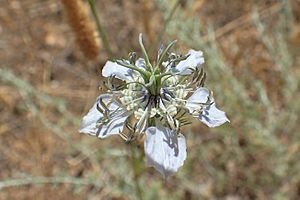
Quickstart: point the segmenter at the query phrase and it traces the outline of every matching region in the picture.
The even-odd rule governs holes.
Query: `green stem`
[[[147,69],[152,72],[153,70],[152,66],[150,62],[149,57],[143,44],[142,35],[143,34],[139,34],[139,43],[141,48],[144,55],[145,60]]]
[[[162,74],[158,77],[161,78],[162,78],[166,76],[172,76],[176,75],[176,74],[168,72],[163,74]]]
[[[107,35],[104,28],[102,27],[99,16],[98,15],[95,7],[95,3],[94,0],[88,0],[92,13],[95,19],[97,28],[100,35],[105,49],[110,59],[112,56],[112,52],[110,47],[109,42],[107,38]]]
[[[146,89],[148,89],[146,85],[140,82],[134,81],[133,82],[129,82],[124,84],[124,86],[127,86],[131,84],[138,84],[145,88]]]
[[[121,62],[117,60],[115,62],[118,64],[130,69],[134,70],[140,73],[143,77],[146,83],[148,81],[150,74],[147,72],[131,64],[126,64],[128,63]]]
[[[142,157],[140,153],[140,151],[139,153],[137,148],[136,150],[136,146],[130,146],[131,154],[130,153],[131,158],[131,162],[133,170],[133,175],[137,198],[140,200],[144,199],[143,198],[143,192],[139,182],[141,171]]]
[[[1,181],[0,182],[0,190],[4,188],[10,187],[27,185],[32,184],[45,184],[49,183],[54,184],[62,183],[80,185],[92,185],[101,186],[101,184],[93,182],[89,179],[85,179],[70,177],[25,177],[27,178],[17,179],[9,179]]]

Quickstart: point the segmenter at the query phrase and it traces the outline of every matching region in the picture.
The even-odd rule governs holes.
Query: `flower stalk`
[[[140,152],[139,149],[138,150],[136,146],[130,146],[130,156],[133,172],[134,183],[136,192],[136,196],[141,200],[143,199],[143,192],[142,188],[140,184],[140,179],[143,167],[142,165],[143,157]]]
[[[101,23],[100,20],[100,19],[96,11],[95,5],[95,1],[93,0],[88,0],[89,5],[92,13],[95,19],[97,28],[102,40],[104,47],[106,51],[106,52],[110,58],[112,57],[112,53],[109,42],[107,36],[107,35],[104,28],[103,28]]]

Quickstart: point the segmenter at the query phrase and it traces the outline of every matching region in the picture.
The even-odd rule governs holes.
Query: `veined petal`
[[[203,87],[199,87],[187,100],[186,107],[189,109],[190,113],[194,113],[192,112],[198,108],[199,108],[199,104],[201,104],[206,103],[209,97],[210,92],[209,91],[209,90]]]
[[[166,178],[171,175],[175,172],[182,166],[187,155],[186,150],[186,146],[185,137],[181,134],[177,135],[176,131],[173,131],[167,128],[162,127],[156,128],[158,127],[149,127],[146,131],[146,139],[144,142],[144,147],[145,153],[147,160],[148,165],[152,166],[162,174]]]
[[[85,116],[84,116],[80,126],[79,132],[87,134],[93,134],[94,131],[95,133],[96,126],[96,122],[103,117],[103,115],[102,113],[98,111],[97,106],[99,106],[99,102],[101,98],[108,101],[108,98],[102,98],[106,96],[104,95],[100,95],[96,100],[95,104],[93,106]]]
[[[199,120],[206,124],[207,126],[212,127],[216,127],[221,125],[225,123],[225,122],[229,122],[229,120],[224,112],[218,109],[215,105],[215,103],[213,103],[213,104],[205,108],[202,113],[199,117]]]
[[[211,96],[212,105],[204,106],[203,105],[203,110],[201,114],[199,114],[198,119],[210,127],[214,127],[219,126],[223,124],[228,121],[229,123],[229,119],[226,116],[225,112],[222,111],[217,108],[213,98]],[[189,97],[187,101],[186,106],[191,114],[195,111],[201,109],[201,105],[199,104],[203,104],[207,103],[210,94],[209,90],[203,87],[202,87],[200,88],[199,88],[193,93],[191,97]]]
[[[112,135],[117,135],[121,132],[123,131],[124,123],[128,117],[130,115],[126,114],[122,114],[124,115],[117,116],[111,119],[110,120],[108,123],[98,127],[96,130],[95,135],[100,138],[105,138]]]
[[[173,70],[176,74],[176,72],[180,74],[181,75],[188,75],[192,73],[192,70],[188,69],[190,68],[195,69],[200,66],[200,65],[204,63],[203,51],[196,51],[192,49],[188,52],[189,57],[188,58],[184,60],[179,62]]]
[[[138,58],[135,63],[135,65],[139,68],[147,69],[146,68],[146,64],[144,59],[142,58]]]
[[[99,126],[97,125],[100,121],[104,119],[104,117],[102,113],[98,110],[98,108],[103,110],[105,112],[105,108],[101,105],[100,101],[101,99],[104,104],[106,104],[109,111],[113,112],[120,108],[116,102],[114,102],[112,95],[108,94],[103,94],[98,97],[95,103],[88,113],[84,116],[80,127],[79,132],[103,138],[113,134],[119,134],[119,132],[123,130],[123,125],[128,116],[128,113],[126,116],[122,115],[114,116],[109,116],[108,122]]]
[[[132,75],[131,77],[132,70],[120,65],[116,63],[111,61],[107,61],[102,70],[102,75],[103,77],[116,76],[116,78],[123,80],[132,80]]]

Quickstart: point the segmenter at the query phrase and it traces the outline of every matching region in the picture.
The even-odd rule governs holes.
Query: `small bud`
[[[129,60],[130,64],[135,64],[136,60],[137,60],[137,56],[136,52],[132,52],[130,53],[129,54]]]

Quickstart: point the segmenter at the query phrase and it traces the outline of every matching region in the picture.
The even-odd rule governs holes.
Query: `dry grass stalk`
[[[221,27],[216,30],[215,31],[214,36],[215,34],[215,38],[219,38],[230,32],[235,30],[243,26],[250,25],[253,20],[252,17],[252,12],[248,13],[247,13],[235,19]],[[259,16],[262,18],[264,18],[271,15],[272,14],[276,13],[282,8],[282,4],[280,3],[274,3],[273,5],[258,9]],[[204,42],[208,42],[209,40],[209,35],[207,34],[208,35],[204,35],[202,39]]]
[[[77,42],[83,54],[89,59],[96,59],[99,52],[100,42],[98,36],[97,38],[97,33],[96,28],[94,23],[91,19],[88,12],[88,8],[87,5],[80,0],[61,0],[63,4],[67,14],[68,20],[69,18],[69,23],[75,33]]]

